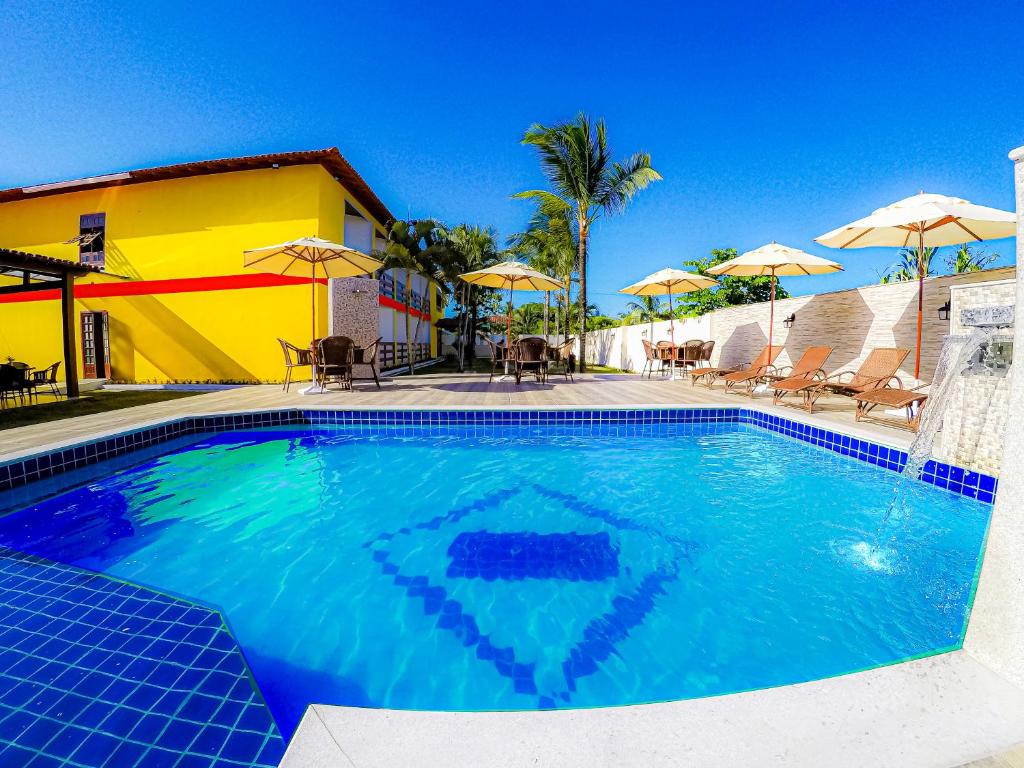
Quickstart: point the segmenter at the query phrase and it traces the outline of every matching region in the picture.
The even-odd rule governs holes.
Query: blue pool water
[[[749,425],[729,423],[595,428],[472,427],[372,429],[291,427],[207,435],[187,447],[0,517],[0,545],[110,575],[222,609],[284,734],[290,734],[308,702],[396,708],[474,710],[601,706],[694,697],[810,680],[955,647],[961,639],[990,507],[916,482],[896,514],[883,521],[892,496],[895,474]]]

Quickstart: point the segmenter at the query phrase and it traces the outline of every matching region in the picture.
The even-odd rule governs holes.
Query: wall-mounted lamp
[[[785,318],[783,322],[785,328],[792,328],[795,323],[795,313],[792,314]]]
[[[944,305],[938,308],[939,319],[946,321],[950,318],[951,305],[950,301],[947,300]]]

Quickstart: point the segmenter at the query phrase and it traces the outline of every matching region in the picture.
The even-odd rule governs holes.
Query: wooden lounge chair
[[[902,389],[902,381],[896,376],[896,372],[909,354],[910,350],[901,348],[877,348],[872,350],[857,371],[848,370],[838,372],[819,380],[809,377],[792,377],[778,381],[773,384],[774,394],[773,400],[777,405],[788,393],[800,393],[803,398],[803,407],[809,412],[813,412],[814,403],[825,394],[835,394],[850,397],[877,389],[889,387],[891,382],[895,381],[898,389]]]
[[[703,380],[706,386],[710,389],[718,378],[729,374],[740,373],[761,376],[765,374],[781,351],[781,346],[771,346],[771,353],[769,358],[769,349],[767,345],[752,363],[745,367],[699,367],[690,371],[691,383],[695,386],[698,381]]]
[[[533,371],[537,380],[542,383],[546,380],[548,360],[547,355],[547,344],[544,339],[531,337],[519,340],[513,348],[515,369],[515,377],[517,385],[521,383],[522,376],[525,371]]]
[[[916,389],[900,389],[885,387],[854,395],[856,403],[855,419],[859,421],[869,419],[895,426],[904,426],[915,433],[919,429],[922,411],[928,395]],[[893,409],[900,408],[905,409],[906,419],[904,423],[869,415],[872,410],[879,405]]]
[[[786,366],[779,368],[770,365],[763,373],[749,372],[745,371],[732,374],[726,374],[722,378],[726,383],[726,392],[737,392],[736,387],[742,384],[744,388],[744,393],[752,397],[754,390],[758,383],[774,381],[790,378],[797,378],[823,380],[826,375],[823,369],[823,365],[834,349],[827,346],[808,347],[794,366]]]

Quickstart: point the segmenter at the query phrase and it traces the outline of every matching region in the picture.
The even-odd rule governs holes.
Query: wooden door
[[[107,311],[99,312],[81,312],[81,338],[82,350],[83,378],[110,378],[109,329],[109,321]]]

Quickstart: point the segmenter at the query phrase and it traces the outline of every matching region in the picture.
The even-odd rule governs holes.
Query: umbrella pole
[[[924,239],[923,235],[925,223],[921,222],[918,232],[919,236],[918,259],[918,300],[917,333],[915,363],[915,378],[920,380],[920,372],[921,350],[923,323],[923,302],[924,280]]]
[[[770,315],[768,341],[768,358],[767,362],[770,366],[772,359],[774,316],[774,305],[776,290],[776,276],[774,268],[771,275],[770,306]]]
[[[316,388],[318,379],[317,362],[316,325],[316,261],[312,261],[311,284],[311,305],[312,309],[311,320],[311,343],[310,347],[311,355],[311,360],[312,386]]]
[[[672,296],[671,286],[668,293],[669,299],[670,329],[670,339],[672,347],[672,354],[670,374],[670,380],[676,380],[676,358],[677,352],[675,343],[674,328],[674,316]]]
[[[514,277],[509,284],[509,299],[507,319],[507,326],[505,348],[505,358],[504,367],[505,377],[509,376],[511,349],[511,329],[512,323],[513,295]]]

